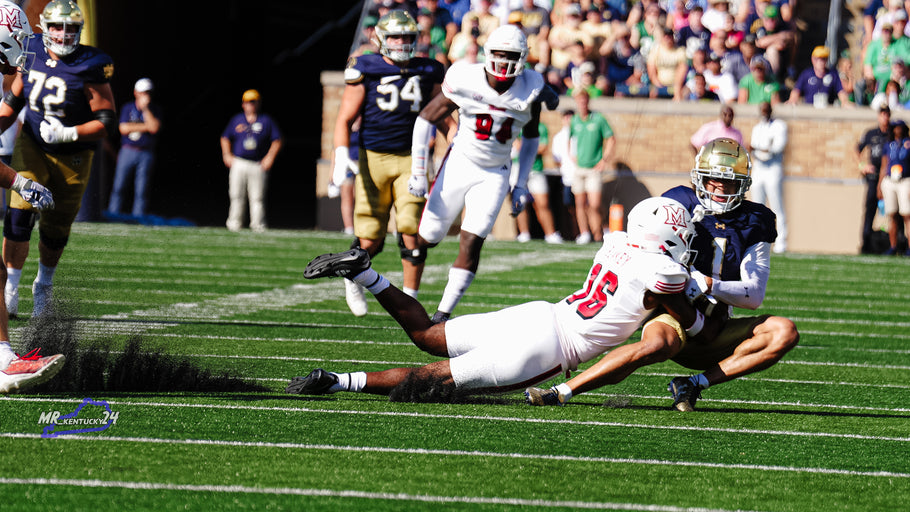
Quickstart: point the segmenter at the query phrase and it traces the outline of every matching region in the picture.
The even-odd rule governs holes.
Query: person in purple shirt
[[[229,230],[237,231],[241,230],[245,207],[245,196],[249,197],[250,227],[253,231],[262,232],[267,228],[264,201],[268,174],[282,145],[282,135],[276,123],[268,115],[260,113],[261,97],[258,91],[251,89],[244,92],[242,99],[242,112],[231,118],[220,139],[224,165],[230,169],[229,182],[230,210],[226,224]]]
[[[134,195],[131,214],[136,217],[147,215],[148,190],[155,157],[154,151],[158,132],[161,126],[161,117],[158,105],[151,102],[153,83],[149,78],[141,78],[134,86],[135,101],[122,105],[119,128],[121,135],[121,146],[118,156],[113,186],[107,212],[112,215],[120,215],[129,179],[134,178]]]
[[[835,70],[830,69],[827,62],[830,55],[829,48],[822,46],[818,46],[813,49],[811,60],[813,65],[801,73],[786,103],[794,105],[802,103],[823,107],[833,103],[835,97],[839,99],[841,106],[848,107],[853,106],[846,91],[844,90],[838,74]]]

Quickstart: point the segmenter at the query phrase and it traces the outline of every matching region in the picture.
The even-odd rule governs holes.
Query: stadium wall
[[[837,108],[817,109],[811,106],[778,105],[774,115],[788,123],[789,139],[784,161],[786,173],[784,191],[789,227],[788,247],[791,252],[812,253],[855,254],[859,252],[864,185],[853,157],[854,149],[863,132],[876,125],[876,114],[868,108]],[[591,101],[591,108],[605,114],[617,136],[616,161],[626,164],[631,172],[610,173],[604,188],[604,208],[608,208],[612,196],[629,211],[637,201],[650,195],[658,195],[668,188],[688,182],[694,156],[688,139],[702,124],[719,118],[720,105],[716,103],[676,103],[665,100],[647,100],[616,98],[598,98]],[[331,175],[332,134],[344,84],[341,72],[322,72],[323,106],[321,157],[317,166],[317,228],[340,231],[341,225],[338,200],[326,198],[326,187]],[[759,118],[757,105],[736,105],[734,126],[742,131],[746,142]],[[511,239],[515,233],[514,224],[504,209],[492,235],[501,239]],[[559,129],[558,112],[543,112],[542,119],[553,136]],[[564,97],[559,109],[574,108],[574,101]],[[544,165],[549,169],[556,167],[548,155]],[[898,112],[894,117],[910,117]]]

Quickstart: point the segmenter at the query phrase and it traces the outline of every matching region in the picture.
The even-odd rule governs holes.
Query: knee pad
[[[410,262],[415,265],[423,264],[426,260],[428,255],[428,251],[426,247],[423,247],[415,249],[408,249],[404,243],[403,237],[400,233],[398,236],[398,243],[400,250],[400,255],[402,259]]]
[[[15,242],[26,242],[30,241],[32,232],[38,215],[36,211],[10,208],[7,208],[4,223],[3,234],[5,238]]]
[[[43,232],[39,232],[39,239],[44,245],[50,249],[55,250],[62,250],[67,245],[68,241],[68,237],[58,238],[53,238],[44,234]]]

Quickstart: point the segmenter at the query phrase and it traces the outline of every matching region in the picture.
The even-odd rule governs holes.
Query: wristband
[[[705,318],[701,311],[696,310],[696,318],[694,322],[690,327],[686,329],[686,334],[691,337],[698,335],[702,330],[704,326],[704,322]]]

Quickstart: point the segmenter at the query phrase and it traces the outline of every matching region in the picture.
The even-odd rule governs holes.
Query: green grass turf
[[[343,393],[322,398],[284,395],[286,381],[320,366],[335,371],[374,370],[436,361],[416,348],[371,297],[369,315],[358,319],[348,313],[340,280],[304,281],[301,270],[313,256],[347,248],[348,238],[334,233],[299,231],[235,234],[219,229],[158,228],[78,223],[57,275],[55,291],[62,316],[49,323],[29,321],[35,257],[25,266],[19,319],[11,322],[14,343],[73,343],[77,349],[58,379],[67,385],[97,365],[97,385],[55,390],[53,381],[37,391],[0,398],[0,483],[4,510],[408,510],[761,510],[765,511],[900,510],[910,497],[910,312],[910,260],[859,256],[773,255],[771,281],[762,312],[789,316],[801,330],[801,344],[771,369],[705,391],[695,414],[670,411],[666,384],[672,377],[691,373],[670,361],[641,369],[620,384],[577,397],[565,408],[531,408],[518,393],[448,404],[393,403],[382,397]],[[582,286],[595,247],[488,241],[477,278],[456,311],[460,314],[488,311],[534,299],[558,301]],[[42,438],[42,415],[73,412],[85,397],[108,402],[118,421],[105,431]],[[458,245],[451,238],[430,252],[420,300],[432,312],[440,297]],[[154,387],[129,391],[113,378],[116,360],[137,362],[125,372]],[[378,255],[373,265],[398,285],[401,279],[396,250]],[[224,373],[257,387],[220,387]],[[180,362],[193,368],[192,378],[170,373]],[[79,418],[101,418],[101,408],[87,407]]]

